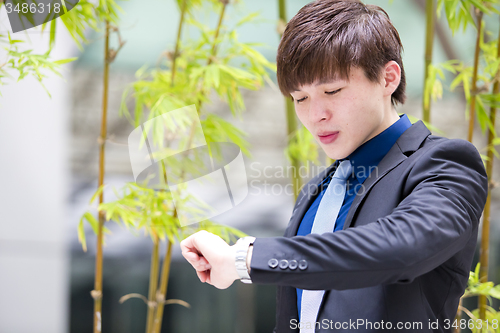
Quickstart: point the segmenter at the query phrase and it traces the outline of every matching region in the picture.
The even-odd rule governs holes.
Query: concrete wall
[[[18,82],[8,79],[6,85],[0,86],[0,172],[0,333],[58,333],[67,331],[69,306],[68,295],[68,264],[66,208],[68,181],[68,122],[70,98],[68,83],[58,76],[48,73],[48,77],[43,82],[52,95],[51,99],[39,83],[31,77]],[[48,33],[40,34],[40,29],[33,28],[11,35],[15,39],[31,40],[25,47],[34,49],[33,53],[44,53],[48,44]],[[73,44],[61,25],[58,24],[59,31],[52,59],[59,59],[71,56]],[[9,27],[2,7],[0,33],[4,34]],[[70,65],[64,65],[63,76],[68,77]],[[0,55],[2,63],[6,55],[3,49]]]

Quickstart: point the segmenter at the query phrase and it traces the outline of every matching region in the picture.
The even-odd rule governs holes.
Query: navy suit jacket
[[[450,139],[432,135],[422,121],[418,121],[405,131],[363,183],[363,190],[359,191],[350,208],[342,231],[296,236],[299,224],[308,208],[319,192],[318,185],[338,163],[334,163],[304,186],[298,197],[288,226],[283,237],[259,238],[254,241],[250,275],[253,283],[277,285],[277,308],[275,333],[299,332],[296,289],[326,290],[318,315],[316,332],[381,332],[391,324],[392,331],[419,332],[449,332],[447,320],[453,321],[460,298],[466,287],[477,240],[478,224],[487,198],[487,176],[478,151],[470,142],[460,139]],[[303,263],[299,267],[285,264],[293,260]],[[397,329],[397,324],[412,325],[410,329]],[[353,327],[353,322],[362,325]]]

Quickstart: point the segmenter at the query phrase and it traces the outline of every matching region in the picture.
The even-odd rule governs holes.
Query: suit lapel
[[[375,170],[371,172],[369,176],[362,184],[364,189],[361,194],[355,197],[346,218],[343,229],[345,229],[351,226],[353,218],[364,199],[371,189],[377,182],[419,148],[421,144],[431,133],[423,123],[421,120],[420,120],[407,129],[399,138],[380,162]]]

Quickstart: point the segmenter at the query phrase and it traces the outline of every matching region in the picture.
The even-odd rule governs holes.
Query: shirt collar
[[[353,168],[352,173],[358,180],[361,185],[369,175],[371,171],[375,168],[395,143],[400,136],[412,125],[406,114],[402,114],[396,122],[379,134],[361,145],[352,153],[346,158],[351,161]]]

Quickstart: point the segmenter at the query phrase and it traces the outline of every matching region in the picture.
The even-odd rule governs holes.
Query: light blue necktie
[[[338,214],[343,203],[346,190],[346,182],[350,175],[352,170],[351,164],[349,160],[343,160],[340,164],[334,174],[331,181],[326,190],[323,197],[320,202],[312,227],[311,233],[321,234],[327,232],[333,232]],[[301,302],[301,314],[300,318],[301,326],[300,333],[315,333],[315,323],[322,300],[324,294],[324,290],[303,290]]]

